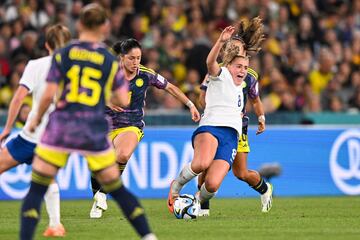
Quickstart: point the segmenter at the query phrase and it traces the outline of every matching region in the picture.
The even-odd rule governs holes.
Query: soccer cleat
[[[102,216],[103,211],[107,210],[108,206],[107,205],[106,198],[107,200],[106,194],[99,191],[94,195],[93,199],[95,199],[90,212],[90,218],[94,219],[101,218]]]
[[[261,195],[262,211],[262,212],[266,213],[270,211],[272,207],[272,199],[273,187],[270,183],[266,183],[268,187],[268,189],[265,193]]]
[[[200,209],[199,212],[198,216],[203,217],[211,216],[210,215],[210,210],[208,209]]]
[[[90,218],[93,219],[101,218],[102,217],[102,213],[104,211],[100,208],[99,208],[96,206],[97,202],[98,201],[94,201],[94,202],[91,209],[90,214]]]
[[[104,211],[106,211],[108,207],[107,204],[106,200],[107,200],[106,194],[99,191],[94,195],[94,199],[96,203],[96,207],[102,209]]]
[[[178,194],[177,193],[173,193],[172,188],[172,186],[175,180],[173,180],[170,185],[169,193],[168,194],[167,205],[170,212],[171,213],[175,212],[174,211],[174,202],[176,198],[177,196],[178,198]]]
[[[65,237],[66,233],[64,226],[61,224],[60,224],[55,227],[49,227],[44,231],[43,236],[46,237]]]

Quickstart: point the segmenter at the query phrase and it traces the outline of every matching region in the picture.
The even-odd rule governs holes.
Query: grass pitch
[[[272,211],[266,214],[260,212],[260,198],[230,199],[214,199],[211,203],[211,216],[192,220],[178,220],[168,212],[165,199],[149,200],[141,200],[147,214],[152,228],[160,240],[175,239],[270,239],[360,239],[360,197],[308,197],[304,198],[275,198]],[[138,239],[133,229],[120,212],[113,201],[109,201],[109,210],[105,212],[103,218],[97,220],[89,219],[89,212],[92,204],[91,200],[81,200],[77,201],[61,201],[62,222],[67,230],[66,239],[87,239],[109,240],[114,239]],[[19,213],[21,202],[17,201],[0,201],[0,240],[17,239],[19,228]],[[41,220],[36,233],[35,239],[48,239],[41,236],[48,222],[46,212],[43,205]]]

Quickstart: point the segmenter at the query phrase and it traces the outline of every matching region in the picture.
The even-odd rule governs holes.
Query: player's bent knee
[[[127,163],[131,156],[131,155],[132,154],[123,152],[120,152],[116,153],[116,160],[118,163],[125,164]]]
[[[215,192],[219,189],[220,185],[220,183],[215,181],[211,181],[210,179],[210,181],[206,181],[205,184],[207,191],[211,192]]]
[[[247,171],[245,172],[234,172],[234,175],[239,179],[243,181],[246,181],[248,179],[248,175]]]
[[[94,173],[98,181],[101,183],[111,182],[114,181],[120,177],[119,170],[118,170],[116,165],[114,164],[108,167],[95,172]]]
[[[8,151],[2,151],[4,152],[0,153],[0,174],[1,174],[6,171],[12,168],[13,167],[17,166],[20,163],[18,162],[12,158]]]
[[[198,173],[202,172],[208,168],[210,164],[206,163],[208,162],[202,161],[193,161],[191,164],[192,171],[196,173]]]

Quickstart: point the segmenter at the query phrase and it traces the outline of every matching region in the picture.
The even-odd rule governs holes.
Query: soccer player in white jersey
[[[4,141],[10,133],[17,115],[18,114],[24,99],[28,93],[32,93],[33,103],[31,111],[24,127],[17,137],[9,141],[0,152],[0,174],[22,163],[31,164],[34,156],[34,150],[36,145],[39,141],[42,134],[47,123],[49,113],[55,108],[51,106],[45,115],[41,124],[34,133],[29,131],[29,124],[37,113],[38,106],[46,84],[46,80],[50,67],[53,51],[66,45],[71,39],[71,34],[67,28],[58,24],[49,28],[46,33],[46,41],[45,46],[50,55],[34,60],[30,60],[25,69],[20,81],[20,85],[17,90],[13,98],[9,107],[7,121],[2,133],[0,135],[0,141]],[[58,184],[54,181],[50,186],[44,197],[49,218],[49,226],[43,234],[45,237],[61,237],[65,235],[65,230],[60,221],[60,197]]]
[[[193,134],[192,139],[194,150],[194,156],[192,162],[184,167],[177,178],[171,183],[168,199],[168,207],[170,212],[173,212],[173,202],[185,184],[205,170],[207,171],[207,176],[204,183],[201,187],[197,198],[202,202],[209,200],[215,195],[223,180],[231,167],[237,152],[238,137],[242,135],[242,123],[241,119],[243,104],[243,97],[242,84],[247,74],[247,70],[249,63],[248,57],[244,55],[240,55],[240,51],[239,47],[234,47],[224,60],[224,64],[221,68],[216,60],[224,44],[230,39],[235,30],[234,26],[228,26],[222,32],[209,54],[206,61],[209,75],[209,82],[206,95],[206,105],[203,116],[198,127]]]
[[[242,134],[239,138],[237,153],[232,168],[233,173],[238,179],[247,183],[256,191],[260,194],[262,206],[261,211],[265,213],[269,212],[272,206],[272,194],[273,188],[271,184],[265,181],[257,171],[248,169],[247,164],[247,160],[250,149],[247,132],[248,132],[249,117],[247,116],[246,107],[247,99],[251,103],[255,113],[258,117],[258,127],[256,135],[263,133],[265,130],[265,119],[263,106],[260,98],[257,79],[259,75],[252,69],[248,67],[248,73],[244,81],[243,87],[244,99],[244,104],[242,122],[243,126],[242,130]],[[256,53],[261,50],[260,45],[264,39],[262,19],[256,16],[247,25],[244,20],[239,23],[238,29],[231,39],[231,41],[228,41],[225,46],[221,57],[225,59],[228,53],[227,49],[231,49],[234,45],[239,47],[241,52],[254,52]],[[207,85],[207,77],[206,77],[201,87],[202,90],[200,94],[199,101],[203,107],[206,105],[205,96]],[[208,201],[201,204],[201,209],[199,212],[199,216],[205,216],[209,215],[210,206]],[[200,188],[206,176],[206,172],[205,172],[198,176],[198,188]]]

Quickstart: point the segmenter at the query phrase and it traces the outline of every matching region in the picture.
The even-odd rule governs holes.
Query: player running
[[[49,121],[39,143],[36,147],[30,189],[24,200],[21,210],[21,224],[20,239],[32,239],[39,219],[40,210],[42,199],[50,183],[57,173],[59,169],[65,166],[70,153],[75,152],[82,154],[87,161],[89,168],[96,176],[106,192],[110,194],[122,209],[125,216],[143,239],[156,239],[155,235],[151,232],[143,210],[136,198],[124,187],[119,177],[119,172],[115,162],[115,151],[107,139],[108,123],[105,117],[105,106],[113,91],[112,102],[118,105],[126,105],[128,101],[128,85],[124,80],[123,73],[119,66],[116,58],[107,50],[105,45],[101,44],[108,29],[108,21],[106,12],[99,4],[91,4],[84,7],[81,11],[78,24],[79,40],[73,42],[67,46],[55,52],[47,79],[47,84],[39,106],[37,114],[32,120],[29,129],[33,131],[42,122],[42,118],[54,97],[55,93],[59,90],[60,94],[56,104],[56,108],[49,117]]]
[[[261,194],[262,212],[269,212],[272,206],[272,185],[266,182],[257,171],[247,169],[247,159],[250,148],[247,135],[248,129],[249,118],[246,113],[246,105],[248,97],[253,107],[255,112],[258,117],[258,129],[256,133],[257,135],[263,133],[265,130],[265,117],[262,103],[259,95],[258,82],[258,74],[253,69],[249,68],[248,73],[244,81],[243,87],[244,99],[244,107],[242,110],[243,116],[242,120],[243,124],[242,133],[238,143],[237,152],[232,168],[233,173],[238,179],[246,182],[256,191]],[[262,28],[261,18],[254,18],[244,30],[244,21],[240,22],[239,30],[227,44],[229,49],[233,45],[237,46],[245,51],[253,51],[258,52],[260,48],[247,49],[245,42],[250,42],[248,38],[252,36],[243,34],[251,29],[255,29],[253,33],[260,32],[257,34],[261,36]],[[207,81],[206,78],[201,87],[202,91],[199,98],[201,104],[205,107],[205,94],[207,86]],[[209,215],[209,203],[208,201],[201,204],[201,209],[199,213],[200,216],[204,216]],[[200,174],[198,180],[198,186],[200,187],[204,181],[206,174]]]
[[[124,70],[125,78],[129,83],[129,105],[123,108],[119,108],[115,106],[110,106],[106,108],[106,115],[112,120],[111,129],[109,136],[115,148],[117,162],[122,173],[125,169],[126,165],[138,144],[144,136],[143,129],[145,125],[144,120],[144,112],[146,93],[148,88],[152,86],[166,91],[178,99],[184,104],[188,106],[192,119],[196,122],[200,120],[200,114],[192,102],[184,95],[179,88],[169,82],[162,76],[151,69],[145,67],[140,64],[142,55],[140,43],[134,39],[127,39],[114,45],[113,49],[116,54],[120,56],[120,64]],[[90,212],[90,218],[100,218],[103,211],[107,209],[106,198],[106,194],[101,190],[98,182],[92,177],[91,181],[94,197],[94,202]]]
[[[198,198],[201,203],[208,200],[213,197],[230,168],[236,155],[238,137],[242,132],[241,111],[243,107],[243,97],[242,84],[247,73],[247,69],[249,64],[248,56],[242,55],[239,48],[231,49],[232,56],[224,59],[223,67],[220,67],[216,61],[221,49],[224,45],[231,37],[235,30],[233,26],[229,26],[224,29],[209,54],[206,61],[209,75],[209,82],[206,95],[206,105],[203,116],[198,127],[193,134],[192,139],[194,150],[194,156],[192,162],[184,167],[177,178],[171,183],[168,200],[168,208],[172,213],[174,199],[178,196],[180,191],[185,184],[205,170],[207,170],[207,176],[205,179],[205,183],[201,186]]]
[[[49,52],[49,56],[44,57],[34,60],[29,61],[20,80],[20,84],[10,104],[6,124],[0,136],[0,142],[4,141],[10,133],[23,102],[28,93],[32,93],[33,103],[31,111],[23,129],[14,139],[10,140],[0,152],[0,174],[22,163],[31,164],[34,156],[34,150],[43,132],[48,120],[48,115],[55,107],[53,103],[44,115],[42,122],[33,134],[29,129],[29,125],[31,121],[36,115],[40,100],[45,88],[47,75],[49,71],[52,57],[53,51],[66,45],[71,39],[71,34],[67,28],[59,24],[51,27],[47,30],[45,47]],[[49,219],[49,226],[43,234],[46,237],[61,237],[65,235],[65,230],[60,221],[60,197],[58,184],[52,181],[44,197]]]

